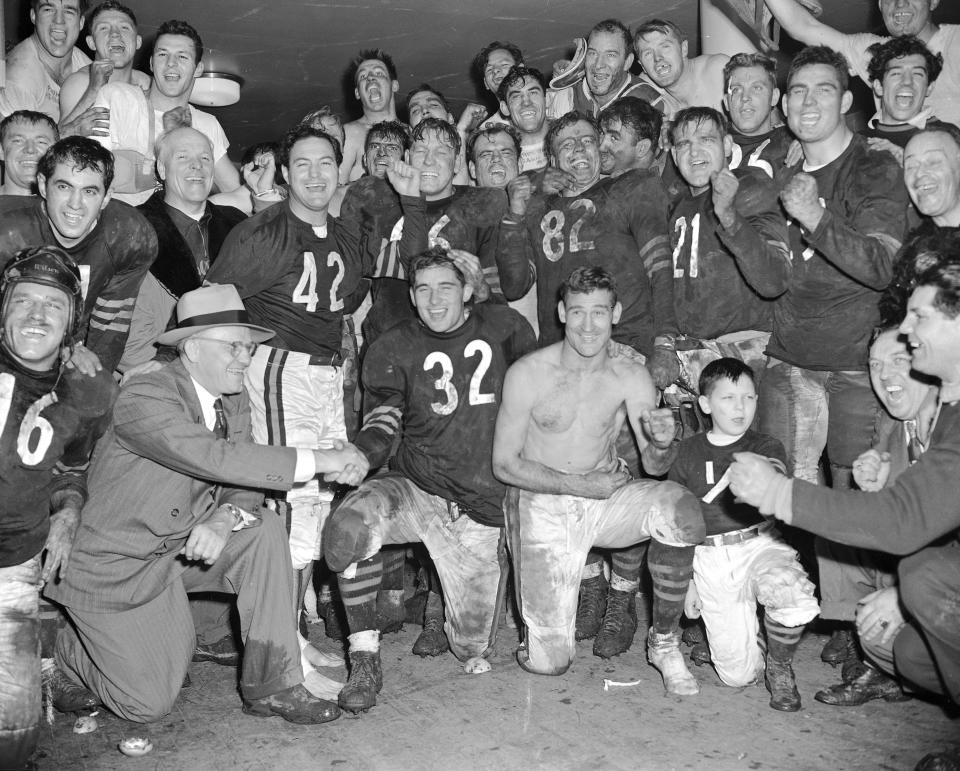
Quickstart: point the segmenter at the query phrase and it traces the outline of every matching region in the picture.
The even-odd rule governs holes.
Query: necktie
[[[918,438],[917,429],[917,425],[915,420],[908,420],[904,423],[908,438],[908,460],[911,465],[918,460],[923,451],[923,448]]]
[[[214,408],[216,417],[213,431],[218,438],[224,439],[228,439],[228,428],[221,398],[217,398],[214,403]]]

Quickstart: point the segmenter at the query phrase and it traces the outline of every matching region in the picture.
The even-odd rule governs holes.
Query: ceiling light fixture
[[[189,101],[197,106],[220,107],[231,105],[238,102],[243,79],[236,75],[215,71],[204,71],[195,81]]]

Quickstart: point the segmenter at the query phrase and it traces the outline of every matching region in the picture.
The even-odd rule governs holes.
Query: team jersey
[[[849,145],[839,157],[825,166],[808,172],[815,178],[825,212],[815,232],[807,232],[794,222],[789,225],[792,273],[786,291],[774,306],[774,326],[767,354],[801,368],[829,371],[860,370],[865,368],[870,333],[879,320],[878,299],[891,280],[893,261],[905,233],[908,199],[900,165],[890,152],[870,148],[865,138],[854,134]]]
[[[40,198],[25,197],[23,207],[5,211],[0,226],[0,271],[22,248],[47,244],[61,246],[80,267],[84,303],[84,311],[78,336],[98,357],[105,371],[113,371],[121,358],[129,331],[137,294],[147,271],[157,256],[158,249],[155,231],[140,212],[125,204],[112,200],[108,202],[90,233],[75,245],[66,248],[58,243]]]
[[[110,371],[105,369],[90,377],[68,368],[40,373],[21,367],[4,349],[0,350],[0,492],[0,567],[18,565],[40,553],[48,535],[52,495],[64,491],[74,491],[86,500],[86,471],[94,443],[106,427],[117,390]]]
[[[477,256],[495,301],[502,298],[495,254],[499,223],[507,209],[506,194],[500,189],[456,187],[452,196],[432,201],[414,197],[398,196],[388,182],[374,177],[364,177],[350,186],[341,207],[341,223],[355,232],[370,276],[374,279],[372,291],[373,306],[368,315],[368,325],[381,332],[399,321],[416,318],[410,302],[406,268],[413,257],[431,246],[462,249]]]
[[[788,152],[795,139],[786,126],[779,126],[761,135],[747,136],[735,131],[731,133],[733,144],[732,154],[729,166],[731,170],[749,167],[760,169],[771,179],[777,177],[777,173],[783,169]]]
[[[714,213],[711,191],[707,190],[695,196],[687,189],[674,206],[670,217],[673,275],[673,293],[678,329],[682,334],[701,339],[714,339],[728,333],[750,330],[768,331],[772,329],[772,298],[781,292],[790,268],[787,230],[773,181],[755,168],[734,172],[740,183],[735,200],[736,219],[730,231],[722,228]]]
[[[649,356],[655,334],[677,332],[673,307],[672,268],[667,216],[668,206],[663,186],[654,170],[634,170],[613,178],[601,180],[588,190],[574,197],[533,195],[521,224],[501,223],[497,258],[503,295],[510,300],[521,298],[536,281],[541,346],[561,340],[563,334],[557,313],[560,286],[577,267],[602,266],[614,275],[623,309],[619,324],[614,327],[613,338]]]
[[[859,133],[868,138],[885,139],[903,150],[911,138],[923,129],[943,128],[949,125],[935,118],[930,118],[920,123],[883,124],[876,118],[869,120],[866,128]]]
[[[363,362],[363,381],[367,404],[365,423],[355,442],[374,468],[384,463],[398,434],[403,436],[391,466],[426,491],[456,503],[464,512],[481,524],[497,527],[504,525],[502,506],[505,488],[492,474],[492,445],[503,380],[508,367],[536,346],[532,329],[520,314],[506,306],[484,303],[474,308],[463,325],[448,333],[434,333],[417,319],[396,325],[371,345]]]
[[[364,271],[357,247],[340,227],[336,219],[328,216],[326,226],[314,227],[295,216],[286,201],[275,205],[239,224],[231,230],[205,279],[212,283],[232,283],[237,287],[253,323],[275,330],[276,336],[268,344],[287,350],[327,357],[341,352],[341,325],[346,302],[359,287]]]
[[[701,499],[718,483],[732,462],[734,453],[749,452],[776,459],[786,465],[786,455],[782,444],[770,436],[749,430],[731,445],[717,446],[710,442],[706,433],[696,434],[681,441],[678,450],[678,455],[669,472],[668,479],[684,485],[699,499],[708,536],[743,529],[760,523],[765,520],[756,507],[736,500],[729,487],[722,492],[709,504]]]

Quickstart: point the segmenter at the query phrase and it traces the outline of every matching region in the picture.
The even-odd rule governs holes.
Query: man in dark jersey
[[[636,170],[608,180],[600,180],[600,131],[594,118],[572,111],[554,123],[546,140],[551,165],[571,176],[571,186],[554,195],[535,194],[532,180],[522,175],[508,183],[509,211],[501,224],[497,259],[501,287],[506,299],[517,299],[536,282],[541,346],[556,342],[563,336],[556,305],[559,288],[574,267],[602,264],[617,278],[624,304],[622,318],[612,337],[646,356],[657,387],[667,387],[679,373],[673,343],[676,332],[673,300],[666,197],[656,172]]]
[[[600,148],[600,162],[602,174],[615,177],[633,169],[648,169],[657,161],[663,118],[662,114],[643,99],[633,96],[626,96],[618,99],[601,112],[598,119],[602,130]]]
[[[745,166],[759,169],[773,179],[782,168],[794,139],[785,125],[774,125],[775,109],[781,96],[777,83],[776,62],[768,56],[758,53],[737,53],[724,66],[724,89],[723,104],[730,117],[733,144],[729,167],[733,171]]]
[[[114,370],[123,352],[139,287],[149,267],[157,255],[157,242],[154,230],[140,213],[129,207],[110,200],[109,190],[113,177],[113,155],[94,140],[84,137],[73,136],[56,142],[40,159],[37,178],[41,198],[7,199],[3,204],[17,200],[16,209],[5,208],[0,233],[0,266],[4,265],[22,248],[44,244],[57,244],[67,252],[81,269],[84,310],[76,340],[84,341],[107,371]]]
[[[78,331],[83,308],[80,271],[66,253],[56,247],[44,246],[23,250],[8,264],[0,281],[0,380],[2,425],[0,532],[0,669],[5,673],[0,688],[0,768],[25,769],[39,736],[41,711],[41,669],[39,655],[39,586],[68,572],[70,553],[86,494],[86,469],[95,440],[103,431],[116,390],[109,372],[103,370],[90,377],[62,366],[61,355]],[[59,679],[53,683],[57,707],[84,707],[63,701],[73,696]]]
[[[772,326],[772,298],[782,293],[790,267],[787,229],[772,178],[755,168],[746,165],[734,172],[726,166],[733,144],[725,118],[710,107],[692,107],[678,111],[670,128],[673,159],[686,185],[671,209],[670,229],[673,252],[673,292],[679,333],[677,343],[684,392],[672,385],[672,403],[695,396],[702,368],[712,360],[730,355],[750,365],[758,383],[766,366],[765,352]]]
[[[852,461],[869,446],[878,407],[865,370],[869,334],[878,321],[877,300],[891,278],[893,259],[904,233],[907,198],[897,160],[887,151],[870,149],[865,139],[851,133],[842,116],[851,104],[846,61],[828,48],[806,48],[792,61],[783,106],[791,129],[800,141],[805,155],[802,165],[791,170],[780,196],[790,221],[791,268],[782,295],[775,304],[773,331],[767,353],[772,358],[760,384],[760,418],[762,430],[783,441],[793,476],[817,483],[820,457],[826,446],[835,486],[848,486]],[[746,267],[747,280],[759,278]]]
[[[328,448],[337,440],[345,440],[341,335],[343,313],[360,285],[364,270],[354,239],[328,213],[328,205],[336,191],[342,155],[338,141],[320,129],[302,123],[289,132],[281,145],[279,161],[290,191],[288,199],[242,222],[230,232],[206,278],[210,283],[232,283],[237,287],[254,322],[277,332],[270,345],[260,346],[244,376],[251,399],[255,442],[311,449]],[[320,553],[320,533],[333,497],[332,490],[315,479],[295,485],[285,496],[290,506],[290,548],[294,569],[302,573],[301,590],[306,590],[305,578]]]
[[[891,38],[882,43],[874,44],[869,50],[872,54],[868,68],[872,88],[879,102],[878,112],[868,120],[866,129],[862,132],[865,136],[886,139],[901,148],[922,128],[943,125],[929,107],[924,108],[925,100],[943,69],[943,56],[939,53],[935,54],[918,38],[907,36]]]
[[[372,345],[363,362],[363,382],[368,400],[365,423],[355,443],[374,469],[384,464],[398,435],[401,440],[389,471],[365,482],[331,514],[324,536],[324,556],[331,569],[340,572],[339,583],[349,622],[350,679],[339,696],[342,708],[356,713],[374,706],[382,681],[375,599],[381,573],[380,547],[393,543],[423,542],[434,559],[442,585],[447,611],[445,630],[451,649],[460,660],[480,656],[490,647],[500,569],[496,550],[503,521],[504,486],[494,478],[491,465],[493,433],[506,367],[535,347],[533,332],[520,315],[500,304],[485,303],[467,308],[473,292],[459,268],[443,248],[435,247],[413,259],[410,291],[419,318],[396,325]]]

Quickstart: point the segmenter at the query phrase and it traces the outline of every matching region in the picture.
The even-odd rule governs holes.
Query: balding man
[[[121,372],[153,358],[155,351],[153,344],[167,327],[178,299],[184,293],[200,287],[228,232],[247,216],[238,209],[207,202],[213,186],[215,161],[212,143],[206,135],[191,127],[179,127],[162,134],[156,143],[157,171],[164,187],[138,208],[157,232],[159,251],[138,296],[127,344],[120,366]]]

